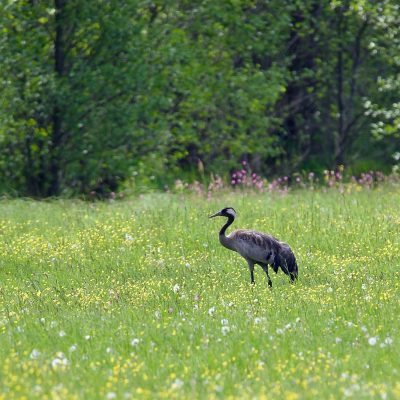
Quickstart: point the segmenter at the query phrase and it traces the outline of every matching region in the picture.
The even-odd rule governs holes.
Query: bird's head
[[[233,208],[229,207],[227,207],[210,216],[209,218],[213,218],[219,216],[230,218],[235,218],[236,216],[236,212]]]

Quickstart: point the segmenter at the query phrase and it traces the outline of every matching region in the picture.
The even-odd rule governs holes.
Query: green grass
[[[86,203],[75,201],[40,202],[17,200],[0,202],[0,398],[120,399],[131,398],[266,398],[277,399],[400,398],[400,392],[400,301],[400,189],[385,187],[373,191],[363,190],[352,193],[297,191],[283,197],[264,194],[222,193],[210,201],[194,196],[152,195],[111,203]],[[209,220],[207,216],[225,206],[232,206],[239,212],[233,228],[252,228],[273,234],[291,245],[298,259],[300,278],[293,286],[283,273],[271,274],[274,289],[268,290],[267,280],[261,268],[256,269],[256,285],[252,287],[246,263],[239,255],[223,248],[218,241],[218,231],[224,219]]]

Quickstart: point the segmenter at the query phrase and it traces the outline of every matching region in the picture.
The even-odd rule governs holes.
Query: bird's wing
[[[259,232],[251,230],[236,230],[229,235],[229,236],[235,244],[236,251],[237,251],[244,257],[256,262],[268,263],[272,261],[274,256],[279,250],[279,243],[277,239],[272,236]]]

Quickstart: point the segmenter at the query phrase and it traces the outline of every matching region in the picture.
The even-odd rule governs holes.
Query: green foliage
[[[10,0],[0,3],[0,118],[0,186],[2,191],[37,196],[113,191],[132,178],[139,171],[163,185],[172,178],[196,169],[198,162],[202,162],[207,173],[226,173],[244,158],[258,174],[287,173],[312,165],[324,168],[368,158],[387,164],[398,145],[398,97],[399,52],[398,33],[398,5],[392,0],[370,4],[360,0],[320,2],[312,0],[291,2],[269,1],[190,2],[133,0],[100,2]],[[376,137],[382,139],[380,146],[374,146]]]

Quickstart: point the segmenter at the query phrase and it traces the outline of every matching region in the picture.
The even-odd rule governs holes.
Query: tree
[[[153,108],[160,106],[146,93],[153,88],[156,92],[159,83],[153,76],[152,55],[148,50],[155,36],[146,32],[152,23],[152,6],[135,1],[121,3],[117,1],[100,2],[80,2],[73,0],[55,0],[51,1],[25,1],[2,3],[1,12],[3,16],[0,29],[4,34],[0,42],[3,96],[1,111],[6,118],[1,128],[1,146],[9,151],[2,160],[8,182],[25,194],[50,196],[59,194],[67,189],[82,192],[95,188],[107,187],[111,190],[116,188],[119,180],[126,178],[134,161],[126,161],[137,156],[137,149],[145,133],[138,128]]]

